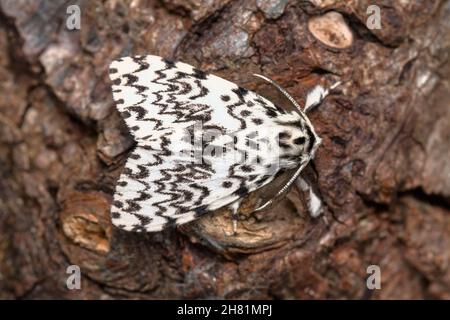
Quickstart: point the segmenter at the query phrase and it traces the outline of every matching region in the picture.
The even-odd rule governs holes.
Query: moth
[[[296,111],[287,111],[258,94],[219,77],[204,72],[188,64],[170,61],[158,56],[147,55],[121,58],[111,63],[109,71],[115,103],[136,143],[118,180],[111,209],[112,223],[123,230],[141,232],[153,232],[192,221],[208,213],[223,207],[231,208],[233,220],[233,230],[236,231],[239,206],[243,198],[252,192],[270,183],[283,170],[296,168],[295,172],[273,198],[258,207],[256,211],[264,210],[278,197],[284,194],[297,179],[302,190],[310,190],[311,200],[309,208],[314,217],[320,213],[320,200],[304,180],[299,177],[303,169],[314,156],[321,142],[306,114],[326,97],[329,91],[318,84],[307,96],[305,107],[301,108],[295,100],[275,82],[261,75],[255,75],[273,85],[288,98],[295,107]],[[334,89],[339,82],[329,88]]]

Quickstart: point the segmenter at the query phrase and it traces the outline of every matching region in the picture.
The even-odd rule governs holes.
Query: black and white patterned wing
[[[156,56],[139,56],[119,59],[111,64],[110,71],[114,101],[138,144],[132,153],[118,182],[111,211],[114,224],[126,230],[139,231],[158,231],[169,225],[177,225],[191,221],[206,213],[230,204],[251,192],[272,181],[279,168],[279,153],[278,137],[281,122],[295,123],[299,118],[298,114],[285,112],[264,98],[233,83],[213,75],[209,75],[186,64],[170,62]],[[206,133],[211,133],[209,139],[204,138]]]

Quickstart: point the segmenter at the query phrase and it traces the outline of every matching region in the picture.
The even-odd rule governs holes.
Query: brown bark
[[[65,27],[66,9],[70,1],[0,1],[0,298],[279,298],[283,299],[340,298],[450,298],[450,89],[450,1],[287,1],[279,0],[235,1],[172,0],[154,1],[79,1],[82,13],[81,30],[70,31]],[[114,185],[133,142],[122,122],[112,100],[107,73],[108,64],[118,56],[150,53],[190,63],[276,100],[275,91],[251,76],[259,72],[277,81],[302,103],[306,91],[318,82],[329,83],[339,78],[346,83],[310,115],[323,141],[311,170],[327,208],[323,218],[311,219],[305,214],[299,192],[294,189],[272,209],[257,215],[246,215],[236,238],[223,235],[230,223],[225,210],[183,227],[152,234],[136,234],[118,231],[110,225],[109,211]],[[82,290],[66,289],[66,266],[78,264],[82,272]],[[367,265],[380,265],[382,274],[382,289],[373,291],[366,289]],[[366,8],[375,2],[381,7],[381,30],[368,30]],[[243,207],[244,214],[252,204],[251,198]]]

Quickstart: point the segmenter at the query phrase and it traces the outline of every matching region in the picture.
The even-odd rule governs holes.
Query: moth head
[[[309,141],[306,147],[309,155],[310,159],[313,159],[315,155],[317,150],[322,142],[322,140],[317,134],[314,129],[314,128],[309,121],[305,124],[306,132],[308,136]]]
[[[313,127],[309,121],[297,118],[295,122],[291,121],[283,124],[280,128],[278,140],[280,151],[281,166],[288,168],[298,166],[299,161],[300,162],[308,161],[313,158],[317,150],[321,143],[321,139],[316,133]]]

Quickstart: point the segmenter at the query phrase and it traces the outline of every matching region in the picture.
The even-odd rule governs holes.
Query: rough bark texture
[[[65,24],[66,8],[73,1],[0,1],[0,298],[143,298],[260,298],[264,299],[365,298],[450,298],[450,1],[331,1],[239,0],[79,1],[82,14],[81,31],[68,31]],[[315,220],[306,216],[299,191],[294,189],[273,209],[257,215],[244,215],[237,237],[223,235],[230,223],[226,210],[178,229],[152,234],[135,234],[118,231],[110,225],[109,208],[115,182],[133,142],[113,104],[107,74],[108,63],[119,56],[149,53],[184,61],[275,99],[275,91],[251,76],[255,71],[275,79],[302,103],[306,90],[319,82],[328,84],[340,78],[345,84],[310,115],[323,141],[311,169],[327,209],[323,217]],[[66,268],[75,263],[82,270],[82,290],[66,289]],[[367,265],[380,265],[383,289],[373,291],[366,289]],[[381,30],[369,30],[366,26],[368,5],[376,3],[381,9]]]

